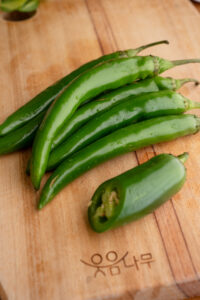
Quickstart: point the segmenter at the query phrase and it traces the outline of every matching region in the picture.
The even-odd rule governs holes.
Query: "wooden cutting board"
[[[200,296],[200,160],[200,133],[168,143],[161,144],[119,157],[101,165],[83,175],[68,186],[43,210],[39,212],[35,208],[38,196],[34,191],[29,179],[24,173],[30,152],[29,150],[0,157],[0,300],[69,300],[97,300],[101,299],[130,300],[153,299],[160,300],[183,299]],[[89,60],[118,49],[126,49],[162,39],[169,39],[170,46],[163,45],[144,52],[162,56],[169,59],[200,57],[200,16],[188,0],[169,0],[165,1],[155,0],[97,0],[54,0],[43,2],[35,16],[28,20],[19,22],[10,22],[3,19],[3,13],[0,17],[0,123],[7,116],[39,92],[67,73]],[[136,222],[100,235],[91,231],[87,219],[87,205],[94,191],[100,183],[148,159],[156,154],[164,152],[178,154],[189,150],[190,157],[186,164],[188,170],[186,183],[179,193],[154,213]],[[200,78],[200,64],[177,67],[166,74],[177,78],[190,77]],[[189,84],[181,89],[182,93],[194,100],[200,100],[200,89]]]

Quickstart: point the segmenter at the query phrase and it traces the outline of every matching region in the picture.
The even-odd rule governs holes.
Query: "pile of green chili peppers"
[[[45,184],[41,192],[38,208],[42,208],[48,203],[69,183],[82,174],[101,163],[119,155],[161,142],[173,140],[180,137],[198,132],[200,128],[200,118],[191,114],[183,114],[188,110],[200,107],[200,103],[192,101],[176,92],[183,84],[190,82],[200,83],[196,80],[191,78],[181,79],[166,78],[158,75],[163,72],[176,66],[189,63],[199,63],[200,59],[193,59],[169,61],[156,56],[138,56],[138,53],[147,48],[169,42],[167,41],[160,41],[132,49],[111,53],[83,65],[37,95],[26,104],[9,116],[0,126],[0,154],[4,154],[28,147],[32,145],[32,153],[27,168],[28,173],[35,189],[39,190],[42,177],[46,171],[52,170],[54,171]],[[101,232],[133,219],[136,219],[150,212],[179,190],[183,183],[185,176],[183,164],[186,158],[186,154],[181,155],[177,158],[171,155],[163,154],[126,174],[105,184],[95,193],[88,211],[90,223],[94,230]],[[154,171],[159,170],[160,187],[165,183],[165,177],[169,175],[168,166],[173,166],[178,179],[174,186],[175,179],[172,175],[172,182],[168,182],[168,194],[161,196],[158,191],[152,194],[148,189],[151,185]],[[149,198],[140,199],[139,192],[136,201],[130,201],[130,191],[128,201],[125,196],[130,186],[136,191],[140,182],[139,177],[147,187]]]

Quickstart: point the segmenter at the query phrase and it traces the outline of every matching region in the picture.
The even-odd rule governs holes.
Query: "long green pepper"
[[[37,95],[27,103],[21,107],[7,118],[0,126],[0,137],[22,126],[29,121],[45,110],[47,110],[50,105],[55,99],[56,97],[60,95],[69,83],[81,74],[93,67],[99,64],[99,63],[107,61],[111,59],[125,57],[134,56],[143,50],[149,47],[162,44],[168,44],[167,40],[160,41],[145,45],[135,49],[131,49],[123,51],[119,51],[106,55],[102,56],[83,65],[69,74],[65,76],[52,85],[47,88],[43,91]],[[19,1],[15,1],[17,5]],[[26,0],[20,0],[24,2]],[[11,4],[11,1],[8,2]]]
[[[54,171],[47,181],[41,193],[38,208],[41,209],[55,197],[65,186],[78,177],[99,164],[119,155],[158,143],[173,140],[180,137],[198,132],[200,129],[200,119],[194,115],[182,114],[184,115],[167,116],[155,118],[144,121],[122,128],[100,139],[84,148],[67,159]]]
[[[177,93],[169,90],[162,91],[144,94],[136,97],[130,97],[112,108],[103,114],[97,116],[91,120],[84,126],[81,128],[73,135],[51,152],[48,163],[47,170],[55,169],[62,161],[74,153],[102,137],[118,129],[143,120],[165,115],[174,115],[181,114],[193,108],[200,108],[200,103],[192,101]]]
[[[39,0],[1,0],[0,3],[0,9],[7,12],[19,11],[20,12],[31,12],[36,10],[39,4]]]
[[[128,86],[126,86],[104,95],[103,98],[98,99],[87,104],[78,109],[76,113],[72,117],[61,129],[53,142],[51,151],[65,140],[77,130],[91,119],[117,104],[121,102],[126,100],[130,96],[136,96],[139,94],[169,89],[170,90],[176,90],[184,84],[190,82],[194,82],[197,86],[198,82],[196,79],[189,78],[181,79],[165,78],[157,76],[153,78],[137,82]],[[43,111],[36,117],[31,120],[21,127],[17,129],[12,131],[4,136],[0,137],[0,155],[13,152],[31,146],[37,130],[40,125],[46,111]]]
[[[165,90],[171,90],[175,91],[179,89],[183,85],[189,82],[194,82],[196,86],[200,83],[197,80],[192,78],[176,79],[169,77],[163,78],[165,77],[158,76],[140,81],[118,89],[108,93],[97,99],[85,105],[78,109],[68,122],[64,123],[63,127],[61,129],[55,137],[52,144],[51,151],[64,141],[76,131],[80,128],[90,120],[98,115],[103,113],[112,108],[113,106],[118,104],[130,97],[132,97],[147,93],[160,91]]]
[[[139,79],[143,79],[154,76],[178,65],[194,62],[200,62],[200,59],[169,61],[158,57],[150,56],[144,56],[142,57],[134,57],[115,59],[108,62],[102,63],[76,78],[53,104],[49,109],[38,131],[33,145],[33,149],[31,161],[31,179],[35,189],[39,189],[41,180],[46,170],[47,165],[52,143],[56,135],[62,127],[70,118],[76,110],[82,103],[95,97],[107,90],[114,89],[132,82]]]

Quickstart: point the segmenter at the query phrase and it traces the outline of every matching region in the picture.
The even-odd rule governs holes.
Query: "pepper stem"
[[[169,41],[167,40],[163,40],[159,41],[147,44],[139,47],[135,49],[130,49],[126,50],[126,53],[128,57],[131,57],[136,55],[142,51],[150,47],[151,47],[162,44],[169,44]]]
[[[162,44],[169,44],[169,41],[167,40],[162,40],[160,41],[155,42],[148,44],[144,45],[135,49],[136,52],[137,50],[137,54],[138,53],[150,47],[151,47]]]
[[[184,152],[184,153],[176,157],[184,164],[185,163],[189,156],[189,153],[188,152]]]
[[[187,59],[183,60],[175,60],[171,61],[173,64],[173,66],[184,65],[184,64],[195,63],[200,63],[200,59]]]
[[[197,79],[191,78],[186,78],[184,79],[179,79],[180,86],[182,86],[187,83],[190,82],[194,82],[194,83],[196,86],[200,84],[200,83]]]

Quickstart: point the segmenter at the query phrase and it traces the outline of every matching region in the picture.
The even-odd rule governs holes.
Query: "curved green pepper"
[[[37,8],[39,4],[39,0],[27,0],[29,1],[25,1],[27,2],[17,10],[21,12],[27,12],[25,13],[30,12],[36,11]]]
[[[68,138],[72,133],[76,131],[91,119],[101,113],[106,111],[122,101],[126,100],[129,96],[137,96],[144,93],[155,92],[163,90],[176,90],[180,88],[184,84],[190,82],[194,82],[197,86],[199,83],[196,79],[190,78],[180,79],[176,79],[169,77],[165,78],[160,76],[157,76],[152,78],[139,81],[124,87],[122,87],[109,93],[104,95],[100,98],[85,105],[78,109],[68,122],[64,123],[63,127],[61,129],[55,137],[52,144],[51,151]]]
[[[87,104],[78,109],[69,121],[65,123],[61,129],[56,136],[52,144],[51,151],[66,140],[70,136],[81,127],[90,120],[95,117],[105,112],[109,109],[125,100],[130,97],[139,96],[137,95],[164,90],[176,90],[180,88],[184,84],[190,82],[194,82],[196,86],[200,83],[195,79],[191,78],[179,79],[175,79],[170,77],[164,78],[156,75],[156,77],[140,81],[118,89],[111,92],[107,94],[103,95],[103,98],[98,99]],[[30,175],[30,161],[29,160],[26,171]],[[38,124],[39,127],[39,121]]]
[[[136,97],[131,97],[115,106],[106,112],[89,121],[86,125],[81,128],[73,135],[51,152],[47,166],[47,170],[55,169],[62,161],[85,146],[110,133],[118,129],[145,119],[166,115],[174,115],[181,114],[193,108],[200,108],[200,102],[194,102],[175,92],[168,90],[162,91],[144,94]]]
[[[119,155],[161,142],[173,140],[179,137],[195,133],[200,130],[200,119],[194,115],[182,114],[184,115],[167,116],[155,118],[140,122],[120,129],[100,139],[84,148],[67,159],[54,171],[47,181],[42,191],[38,207],[39,209],[43,208],[46,204],[52,200],[55,195],[59,193],[66,185],[81,175],[99,164]]]
[[[194,62],[200,62],[198,59],[173,61],[168,61],[158,57],[151,56],[135,57],[123,58],[110,60],[109,62],[102,63],[95,67],[90,69],[75,79],[56,100],[50,107],[36,135],[33,146],[33,150],[31,160],[31,179],[35,189],[39,189],[41,180],[46,170],[47,165],[53,139],[62,127],[71,117],[78,107],[84,102],[93,98],[107,90],[111,90],[130,83],[136,80],[154,76],[178,65]]]
[[[59,80],[55,83],[47,88],[43,91],[37,95],[27,103],[21,107],[7,118],[0,126],[0,136],[8,133],[22,126],[29,121],[35,117],[41,112],[47,109],[54,99],[61,94],[68,84],[78,76],[86,71],[102,62],[115,58],[134,56],[146,48],[165,43],[168,44],[168,41],[164,40],[160,41],[154,43],[148,44],[135,49],[131,49],[123,51],[119,51],[106,55],[100,57],[85,64],[84,64],[77,69],[72,72]],[[13,2],[19,2],[17,0]]]
[[[9,12],[15,11],[19,9],[24,5],[25,5],[25,4],[27,0],[1,0],[0,5],[0,9],[4,11]]]
[[[93,230],[100,233],[138,219],[152,212],[168,200],[180,190],[186,179],[186,170],[183,164],[186,160],[189,154],[185,153],[177,157],[169,154],[161,154],[154,157],[148,161],[120,175],[105,182],[98,187],[93,196],[88,209],[88,216],[89,222]]]
[[[172,78],[155,77],[155,78],[145,80],[117,90],[108,94],[104,95],[103,99],[98,99],[98,101],[93,101],[85,105],[79,109],[77,111],[72,117],[69,122],[65,124],[59,132],[54,141],[52,145],[52,149],[53,149],[65,140],[69,136],[75,131],[92,118],[110,108],[123,100],[125,100],[128,95],[132,95],[133,96],[142,93],[160,90],[165,89],[178,89],[184,84],[188,82],[194,82],[197,86],[198,81],[194,79],[189,78],[177,80]],[[36,117],[28,122],[23,126],[11,132],[4,136],[0,137],[0,155],[13,152],[31,146],[37,130],[44,116],[45,112],[46,111],[42,112]]]

